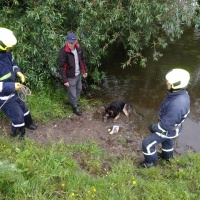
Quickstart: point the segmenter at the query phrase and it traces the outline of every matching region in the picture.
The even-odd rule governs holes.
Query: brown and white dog
[[[119,119],[120,115],[120,113],[124,113],[126,117],[127,116],[128,117],[132,110],[132,105],[129,104],[125,102],[121,101],[116,101],[118,102],[113,102],[107,107],[105,107],[105,111],[103,115],[103,121],[106,122],[108,118],[114,118],[114,122],[115,122]]]

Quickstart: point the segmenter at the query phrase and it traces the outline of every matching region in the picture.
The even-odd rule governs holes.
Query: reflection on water
[[[157,62],[153,62],[151,58],[151,50],[145,52],[148,59],[147,68],[133,67],[129,67],[125,69],[120,68],[121,63],[124,61],[124,56],[114,55],[105,62],[102,68],[107,74],[104,85],[101,90],[94,94],[93,98],[101,99],[104,105],[108,105],[111,101],[124,100],[132,104],[138,112],[144,115],[144,120],[138,120],[136,115],[131,115],[132,119],[135,123],[138,130],[141,134],[147,135],[148,133],[147,128],[149,123],[155,123],[157,120],[157,110],[165,96],[166,91],[165,78],[166,73],[173,68],[182,68],[188,70],[191,75],[191,83],[188,89],[191,97],[191,114],[184,124],[183,132],[178,139],[178,146],[183,150],[189,146],[193,147],[196,151],[200,151],[200,147],[199,143],[200,135],[197,130],[200,130],[200,124],[198,123],[200,120],[200,94],[199,90],[200,86],[200,55],[199,51],[200,35],[200,31],[197,29],[191,29],[186,31],[182,38],[172,44],[169,45],[167,49],[163,52],[164,56]]]

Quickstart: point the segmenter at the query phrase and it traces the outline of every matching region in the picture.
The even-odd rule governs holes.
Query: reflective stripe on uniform
[[[156,151],[155,151],[151,153],[147,153],[143,152],[144,155],[152,155],[156,153]]]
[[[19,67],[15,65],[14,67],[13,65],[13,71],[16,70],[14,69]]]
[[[158,129],[162,131],[163,132],[167,132],[165,129],[161,128],[160,123],[158,123]]]
[[[167,152],[173,151],[174,149],[175,148],[167,149],[163,149],[162,147],[162,151]]]
[[[179,129],[174,130],[176,131],[176,134],[174,136],[170,137],[162,134],[163,133],[155,132],[158,136],[159,136],[163,138],[166,138],[171,139],[177,137],[179,134]]]
[[[21,127],[25,126],[25,123],[17,124],[13,124],[12,122],[12,126],[15,127]]]
[[[189,109],[188,113],[187,113],[183,116],[183,120],[178,124],[175,124],[174,129],[173,127],[174,130],[180,127],[181,125],[185,120],[190,112],[190,111]]]
[[[5,76],[0,77],[0,81],[4,80],[10,77],[11,77],[11,72],[8,72],[10,73],[3,75]]]
[[[159,136],[163,138],[167,138],[170,139],[175,138],[179,135],[180,131],[179,133],[179,128],[180,128],[182,124],[185,120],[190,112],[190,111],[189,109],[188,113],[183,116],[183,120],[178,124],[175,124],[174,128],[171,130],[175,130],[175,135],[171,137],[167,136],[168,131],[165,130],[161,128],[160,124],[158,122],[158,129],[162,131],[162,133],[156,132],[155,133]],[[163,134],[164,133],[166,134]]]
[[[3,88],[3,82],[0,82],[0,92],[2,92]]]
[[[30,112],[28,110],[25,114],[24,112],[24,116],[28,115]]]
[[[147,149],[147,153],[143,152],[144,155],[152,155],[156,153],[156,150],[153,152],[150,151],[150,148],[157,143],[157,141],[153,141],[153,142],[149,144],[146,148]]]
[[[14,96],[16,94],[10,94],[12,95],[0,97],[0,100],[7,100]],[[0,87],[1,89],[1,84]]]

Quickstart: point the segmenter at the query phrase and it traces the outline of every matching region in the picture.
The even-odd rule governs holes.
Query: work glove
[[[20,83],[15,83],[15,89],[16,91],[20,90],[21,86],[20,87]]]
[[[25,77],[21,72],[17,72],[17,75],[20,79],[23,84],[25,81]]]
[[[153,124],[151,124],[148,126],[148,130],[152,133],[156,132],[153,130]]]

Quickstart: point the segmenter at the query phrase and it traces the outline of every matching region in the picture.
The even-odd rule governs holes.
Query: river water
[[[200,53],[199,49],[200,45],[200,30],[196,29],[185,30],[184,34],[180,39],[170,44],[163,52],[163,57],[156,62],[152,60],[151,56],[152,50],[150,49],[144,52],[148,59],[147,66],[143,68],[136,66],[128,67],[124,69],[120,67],[122,62],[124,62],[125,58],[119,47],[116,53],[112,53],[105,60],[101,69],[106,72],[106,78],[103,86],[99,91],[92,95],[92,98],[96,98],[101,100],[105,106],[113,101],[124,100],[133,105],[136,111],[145,116],[141,119],[137,113],[131,114],[130,118],[136,125],[136,129],[141,135],[145,135],[149,134],[147,128],[149,124],[157,122],[157,110],[165,97],[166,91],[165,74],[170,70],[174,68],[182,68],[188,70],[191,76],[191,80],[188,89],[191,99],[191,113],[184,123],[182,133],[176,141],[177,152],[182,153],[189,150],[200,152],[200,88]]]

